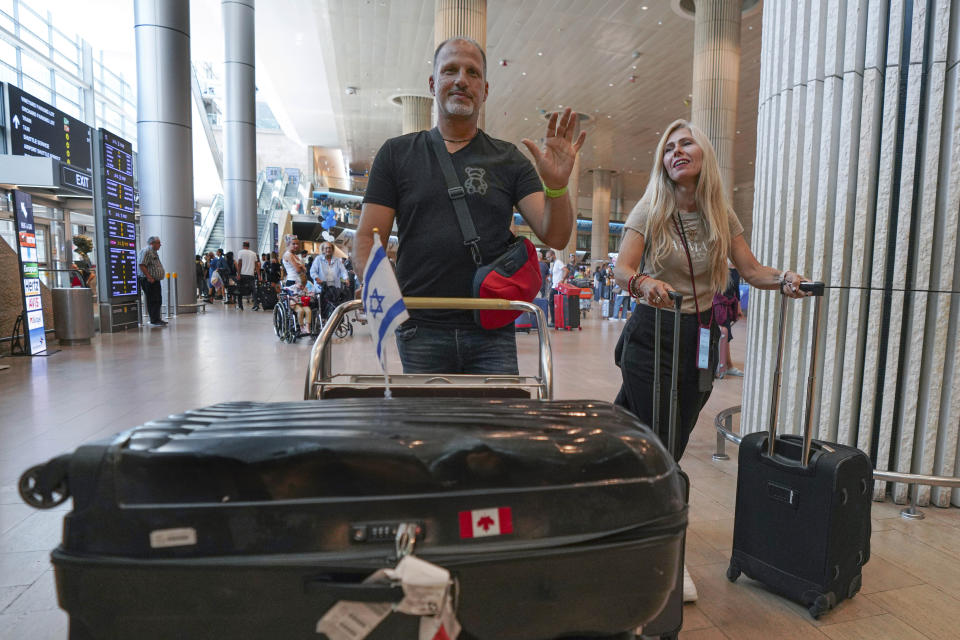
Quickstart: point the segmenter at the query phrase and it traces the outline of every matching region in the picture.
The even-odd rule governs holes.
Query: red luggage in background
[[[575,328],[580,330],[580,288],[572,285],[561,283],[558,287],[554,299],[555,329],[562,329],[571,330]]]

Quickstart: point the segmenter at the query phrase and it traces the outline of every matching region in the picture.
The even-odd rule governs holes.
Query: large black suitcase
[[[772,590],[807,606],[815,619],[845,598],[853,597],[861,587],[861,572],[870,555],[872,476],[872,465],[866,454],[857,448],[812,439],[812,390],[818,350],[817,341],[823,283],[810,283],[807,287],[816,297],[810,370],[808,384],[804,436],[777,436],[776,431],[783,346],[785,297],[781,300],[778,358],[775,371],[770,430],[746,435],[740,444],[732,558],[727,575],[732,582],[742,573],[762,582]]]
[[[65,516],[63,542],[53,553],[59,603],[70,615],[71,638],[204,638],[316,638],[317,621],[339,600],[394,600],[398,590],[361,583],[373,571],[396,563],[395,535],[400,523],[415,523],[422,531],[415,555],[449,569],[456,581],[457,613],[465,639],[506,640],[612,636],[626,637],[660,611],[674,583],[687,517],[683,483],[675,463],[653,433],[629,413],[605,402],[410,398],[222,404],[151,422],[28,471],[21,480],[21,493],[33,505],[52,506],[72,494],[75,508]],[[418,619],[394,612],[368,637],[372,640],[416,638]],[[496,513],[486,521],[473,516]]]

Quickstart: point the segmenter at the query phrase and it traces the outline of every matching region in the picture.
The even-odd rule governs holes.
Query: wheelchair
[[[313,303],[310,308],[314,309],[311,330],[311,334],[318,335],[323,328],[337,306],[346,301],[348,296],[342,288],[334,289],[321,285],[321,290],[315,297],[316,307]],[[334,330],[334,336],[338,338],[345,338],[354,334],[353,321],[346,314]]]
[[[297,295],[283,289],[278,298],[273,310],[273,322],[276,335],[282,342],[291,343],[295,342],[303,333],[298,325],[296,314],[291,298]]]

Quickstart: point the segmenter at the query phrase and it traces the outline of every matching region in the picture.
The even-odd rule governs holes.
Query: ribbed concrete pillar
[[[486,52],[487,16],[487,0],[435,0],[435,23],[434,32],[435,40],[434,47],[451,37],[463,36],[478,42]],[[478,124],[480,128],[484,128],[484,111],[482,107]]]
[[[561,253],[564,260],[577,249],[577,222],[579,210],[579,187],[581,168],[581,153],[577,153],[574,164],[568,183],[568,194],[573,214],[573,225],[569,242],[566,247],[561,249]],[[582,118],[578,118],[571,139],[575,141],[580,135],[582,124]]]
[[[163,244],[159,254],[167,272],[178,273],[179,304],[196,302],[194,254],[192,136],[191,128],[189,0],[135,0],[135,37],[136,41],[138,161],[142,242],[152,235],[159,235]],[[166,285],[162,292],[166,298]]]
[[[725,188],[731,200],[734,178],[733,149],[736,121],[740,60],[740,29],[743,0],[696,0],[694,47],[693,94],[691,120],[703,129],[715,147]]]
[[[577,221],[579,209],[579,187],[581,167],[581,155],[579,152],[576,156],[573,168],[568,183],[568,194],[573,214],[573,224],[570,239],[566,247],[561,250],[562,257],[564,259],[576,250],[578,230],[577,229]],[[579,135],[579,122],[574,138]]]
[[[428,97],[413,95],[402,95],[397,98],[402,108],[402,134],[405,134],[432,129],[431,110],[433,103],[432,97]]]
[[[255,52],[254,0],[222,0],[225,51],[224,66],[226,95],[224,129],[224,250],[238,253],[244,241],[249,241],[254,249],[257,245],[256,156],[255,113]]]
[[[592,171],[593,179],[591,250],[591,268],[605,261],[609,250],[609,229],[613,172],[609,170],[596,169]]]
[[[948,44],[960,21],[960,0],[931,3],[915,1],[825,3],[818,0],[767,2],[764,11],[752,246],[763,264],[792,268],[828,284],[820,335],[821,357],[815,388],[815,437],[857,446],[869,454],[877,469],[956,477],[960,426],[960,219],[960,49]],[[777,294],[756,292],[751,300],[741,429],[745,433],[766,429],[777,331]],[[811,334],[811,301],[790,302],[780,416],[784,432],[799,432]],[[919,501],[943,506],[960,501],[950,489],[920,488]],[[898,503],[908,499],[908,485],[895,483],[891,489]],[[875,498],[891,487],[878,481]]]

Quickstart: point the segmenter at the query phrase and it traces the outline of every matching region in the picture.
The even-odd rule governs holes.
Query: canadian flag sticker
[[[459,512],[460,538],[469,538],[495,536],[513,533],[511,508],[507,507],[501,507]]]

